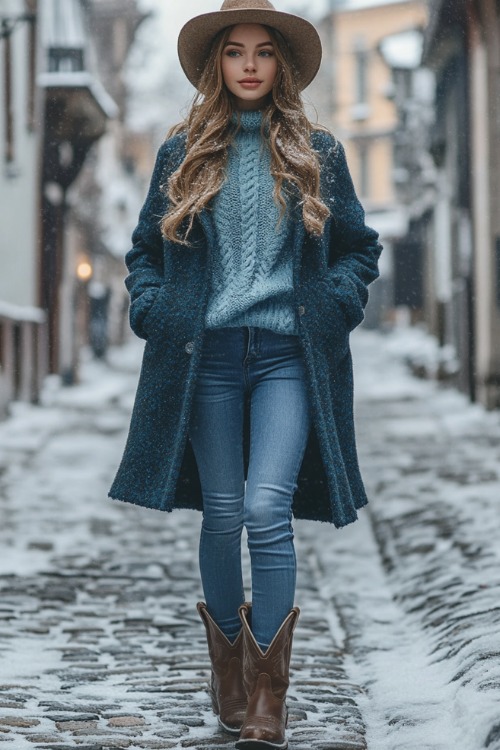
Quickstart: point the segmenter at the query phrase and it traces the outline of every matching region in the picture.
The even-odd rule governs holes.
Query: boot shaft
[[[267,650],[263,653],[252,634],[249,618],[249,608],[245,605],[241,605],[239,612],[242,623],[243,643],[243,678],[248,700],[248,706],[239,739],[236,744],[237,750],[257,750],[262,747],[268,750],[287,750],[286,732],[287,716],[286,695],[289,684],[289,671],[293,634],[299,614],[299,608],[292,609],[283,622]]]
[[[252,633],[250,623],[250,608],[246,603],[240,607],[239,612],[242,623],[243,645],[243,677],[246,691],[248,696],[253,694],[260,675],[265,674],[269,675],[272,692],[278,699],[283,700],[286,694],[289,684],[289,671],[291,656],[293,635],[300,612],[298,607],[293,608],[283,622],[265,653],[261,650]]]
[[[243,659],[243,635],[241,630],[233,644],[223,633],[210,615],[206,606],[202,601],[197,604],[198,612],[206,630],[207,644],[212,667],[215,671],[224,671],[227,667],[228,661],[232,658]]]
[[[247,705],[246,693],[243,682],[243,634],[241,630],[233,644],[222,632],[209,613],[205,603],[199,602],[197,606],[198,611],[206,630],[207,643],[212,669],[209,690],[212,702],[212,706],[222,728],[232,734],[239,734],[245,716]]]

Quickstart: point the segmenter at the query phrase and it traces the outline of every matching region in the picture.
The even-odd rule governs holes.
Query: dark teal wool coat
[[[189,248],[162,239],[159,223],[166,210],[165,183],[184,158],[184,136],[178,135],[166,141],[159,150],[149,192],[132,237],[133,247],[125,257],[129,273],[125,283],[131,296],[130,323],[134,332],[147,341],[125,452],[109,494],[113,498],[164,511],[180,508],[203,509],[197,465],[188,437],[191,406],[201,356],[210,274],[210,260],[216,239],[211,213],[206,209],[195,222]],[[340,527],[354,521],[367,500],[358,465],[353,418],[353,378],[348,334],[362,321],[368,296],[367,285],[378,276],[377,263],[381,249],[376,232],[365,225],[364,211],[356,197],[342,145],[326,132],[314,131],[311,140],[321,162],[322,197],[332,213],[320,239],[306,234],[298,203],[292,207],[295,305],[299,316],[300,337],[306,368],[313,423],[292,506],[296,517],[331,522]]]

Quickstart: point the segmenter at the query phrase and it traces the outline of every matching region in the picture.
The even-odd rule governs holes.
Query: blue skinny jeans
[[[199,553],[201,579],[208,610],[228,639],[234,640],[241,627],[237,609],[245,601],[241,560],[241,537],[244,526],[247,532],[252,581],[252,631],[260,647],[267,648],[294,603],[296,568],[292,523],[292,500],[310,429],[310,416],[301,351],[297,337],[278,334],[261,328],[244,327],[214,329],[206,332],[199,377],[196,388],[189,434],[198,466],[203,497],[203,515]],[[250,449],[247,479],[245,484],[243,439],[245,402],[248,397],[250,406]]]

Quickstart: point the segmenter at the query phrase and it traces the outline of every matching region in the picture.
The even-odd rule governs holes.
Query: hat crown
[[[212,49],[214,41],[222,30],[241,24],[257,24],[271,27],[281,34],[286,41],[291,52],[297,83],[301,91],[313,80],[319,68],[322,51],[320,38],[314,26],[307,20],[292,14],[278,11],[269,0],[222,0],[221,10],[199,15],[186,22],[179,35],[178,50],[181,65],[189,80],[197,89]]]
[[[276,10],[269,0],[224,0],[224,1],[221,7],[221,11],[239,10],[245,9],[272,10]]]

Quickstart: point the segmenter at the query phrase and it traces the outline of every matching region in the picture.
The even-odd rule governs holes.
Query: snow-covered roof
[[[380,51],[386,61],[390,67],[400,69],[413,69],[419,66],[422,58],[423,44],[423,35],[421,31],[414,29],[387,36],[380,42]]]
[[[40,308],[30,306],[26,306],[8,303],[4,301],[0,301],[0,318],[7,318],[19,322],[24,321],[29,322],[42,323],[46,321],[46,313]]]
[[[90,92],[101,108],[106,117],[110,118],[114,118],[118,116],[119,112],[118,106],[105,89],[101,82],[88,71],[66,72],[54,71],[56,72],[46,72],[39,75],[37,81],[42,88],[87,88]]]
[[[38,84],[44,88],[73,88],[88,89],[107,118],[116,118],[119,113],[118,107],[112,98],[105,89],[98,77],[97,67],[92,56],[91,41],[85,10],[84,0],[45,0],[41,5],[41,33],[43,45],[47,53],[45,61],[47,69],[38,76]],[[64,58],[64,50],[81,52],[80,56]],[[63,50],[63,58],[51,57],[51,52]]]

